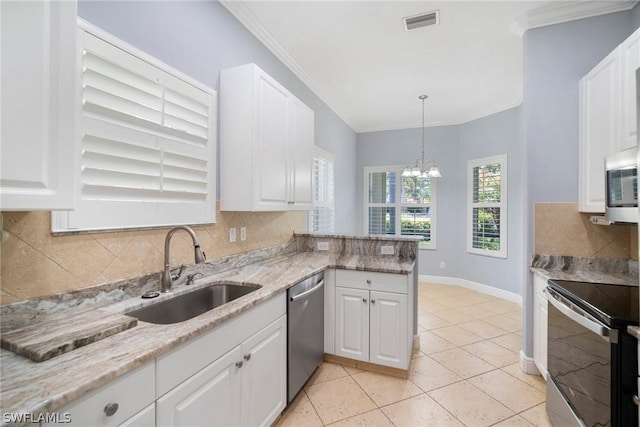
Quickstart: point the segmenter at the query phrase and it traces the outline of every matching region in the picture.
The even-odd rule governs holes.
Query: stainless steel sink
[[[181,322],[192,318],[259,289],[261,285],[243,285],[232,283],[218,283],[164,301],[147,307],[126,313],[128,315],[136,318],[142,321],[158,324],[171,324]]]

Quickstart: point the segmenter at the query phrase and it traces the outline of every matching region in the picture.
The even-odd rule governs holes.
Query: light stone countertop
[[[627,332],[634,337],[639,340],[640,340],[640,327],[638,326],[628,326],[627,328]]]
[[[585,258],[561,256],[535,255],[532,260],[530,270],[534,273],[548,280],[553,279],[557,280],[578,281],[593,283],[603,283],[625,285],[633,285],[638,286],[638,262],[624,259],[590,258]]]
[[[327,268],[333,268],[407,274],[413,270],[415,260],[381,256],[343,255],[338,253],[294,252],[197,279],[193,285],[176,287],[172,295],[164,295],[149,302],[137,297],[97,308],[109,313],[121,313],[220,281],[230,281],[262,285],[260,289],[245,296],[187,321],[168,325],[158,325],[139,321],[135,327],[43,362],[37,363],[4,349],[0,350],[0,412],[38,414],[55,412],[77,399],[134,369],[152,361],[157,357],[207,331],[233,317],[282,292],[299,281]]]

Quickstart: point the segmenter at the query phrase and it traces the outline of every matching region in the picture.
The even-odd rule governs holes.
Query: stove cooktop
[[[557,280],[549,280],[548,284],[575,304],[599,319],[608,326],[617,328],[640,324],[639,303],[639,287],[637,286]]]

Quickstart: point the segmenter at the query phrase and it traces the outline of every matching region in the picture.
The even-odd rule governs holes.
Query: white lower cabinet
[[[119,427],[154,427],[156,424],[156,408],[155,403],[153,403],[123,423]]]
[[[412,288],[409,284],[409,276],[394,274],[336,270],[335,305],[335,355],[366,362],[402,369],[408,369],[410,359],[412,314],[409,303]]]
[[[335,291],[336,295],[336,328],[335,332],[336,340],[336,355],[369,362],[369,291],[348,288],[336,287]]]
[[[217,327],[89,394],[55,413],[59,425],[144,427],[163,426],[270,426],[286,407],[286,346],[287,338],[286,293],[282,293],[225,322]],[[44,422],[41,425],[58,425]]]
[[[214,362],[180,385],[157,401],[157,426],[193,426],[198,425],[221,426],[235,426],[240,425],[240,395],[241,387],[240,368],[236,364],[243,359],[240,345]]]
[[[69,422],[53,423],[42,422],[43,425],[99,426],[154,426],[153,419],[149,417],[148,410],[153,415],[154,402],[155,398],[154,364],[150,363],[129,373],[115,381],[89,394],[78,401],[56,412],[60,414],[68,414]]]
[[[269,426],[279,415],[286,406],[286,346],[287,342],[286,335],[287,322],[286,315],[282,317],[243,343],[242,348],[243,359],[241,397],[241,425],[246,426]]]
[[[409,338],[407,327],[408,308],[406,295],[371,291],[370,296],[370,362],[382,365],[400,367],[408,356],[406,343]]]
[[[547,373],[547,339],[548,321],[547,317],[548,301],[544,290],[547,285],[547,279],[534,273],[533,277],[534,289],[534,322],[533,326],[534,332],[534,343],[533,356],[535,365],[542,376],[546,379]]]
[[[231,343],[237,344],[221,356],[214,356],[214,360],[160,397],[157,402],[157,426],[270,426],[286,407],[286,369],[287,321],[284,295],[281,304],[273,305],[273,301],[265,303],[265,311],[250,312],[233,320],[195,342],[190,343],[158,361],[159,385],[163,377],[174,379],[175,371],[172,366],[192,363],[197,366],[200,362],[194,358],[210,347],[212,354]],[[255,330],[257,322],[272,317],[274,308],[280,311],[276,320],[248,336],[249,331]],[[261,310],[260,305],[252,310]]]

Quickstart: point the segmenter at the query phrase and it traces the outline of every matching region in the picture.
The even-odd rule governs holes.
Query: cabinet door
[[[621,115],[622,125],[622,135],[619,150],[623,150],[637,145],[637,129],[636,106],[636,71],[640,66],[640,29],[638,29],[620,46],[621,76],[621,93],[622,111]]]
[[[236,426],[240,424],[241,398],[241,384],[240,367],[235,364],[242,362],[241,346],[238,346],[221,357],[159,399],[157,401],[157,426]]]
[[[291,209],[298,210],[310,210],[312,206],[312,177],[314,134],[314,115],[313,111],[297,99],[292,96],[291,111],[290,144],[289,158],[291,159],[290,182],[290,193]]]
[[[255,176],[254,187],[257,188],[255,206],[257,210],[287,210],[289,206],[288,201],[288,146],[289,94],[285,89],[265,74],[258,72],[256,76],[255,108],[254,113],[254,129],[255,147],[253,155]]]
[[[370,362],[402,369],[408,369],[408,349],[407,344],[408,324],[407,320],[408,314],[407,299],[406,295],[383,292],[371,291],[370,296]]]
[[[74,208],[74,165],[78,157],[75,148],[77,113],[80,103],[76,86],[76,18],[76,1],[9,1],[0,3],[0,43],[1,61],[0,82],[2,121],[0,138],[2,145],[0,164],[0,203],[2,210],[66,210]]]
[[[619,72],[620,62],[615,51],[609,55],[581,80],[579,86],[580,106],[579,149],[579,212],[598,212],[603,213],[605,209],[605,186],[604,163],[605,156],[616,151],[619,146],[618,140],[620,135],[619,128],[620,107],[619,96]]]
[[[243,426],[270,426],[284,409],[286,404],[286,316],[282,316],[243,343],[242,348],[243,365],[242,370],[242,395],[241,399],[242,411],[241,422]]]
[[[335,355],[368,362],[369,360],[369,291],[348,288],[335,287],[336,298],[335,347]]]
[[[149,406],[120,425],[120,427],[155,427],[156,423],[155,416],[155,403]]]

